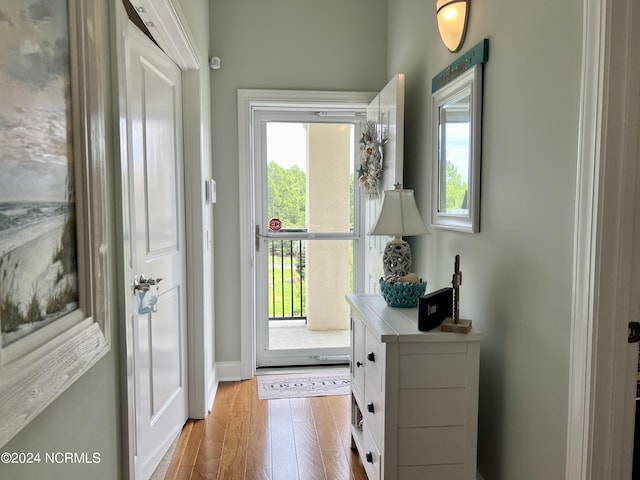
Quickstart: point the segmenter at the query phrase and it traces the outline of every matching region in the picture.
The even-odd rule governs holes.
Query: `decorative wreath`
[[[379,197],[381,192],[382,171],[383,171],[381,146],[378,140],[376,122],[372,121],[367,121],[359,142],[360,160],[360,165],[358,169],[359,182],[369,198],[374,199]]]

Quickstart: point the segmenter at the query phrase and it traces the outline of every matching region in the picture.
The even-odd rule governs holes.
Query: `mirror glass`
[[[439,179],[438,212],[460,215],[468,215],[468,203],[467,198],[469,185],[470,121],[469,113],[470,89],[466,88],[459,97],[444,105],[439,108],[439,144],[440,148],[438,159],[440,164],[438,171]]]
[[[433,94],[433,176],[432,225],[439,227],[472,232],[479,232],[479,193],[480,151],[479,147],[481,114],[480,65],[476,65]]]

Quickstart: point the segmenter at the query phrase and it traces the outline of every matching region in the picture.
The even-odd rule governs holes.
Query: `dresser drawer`
[[[436,354],[420,354],[400,355],[399,366],[399,385],[401,389],[446,388],[464,387],[468,381],[467,372],[467,357],[466,353]]]
[[[382,393],[383,379],[383,375],[385,364],[385,350],[382,344],[367,330],[365,341],[365,375],[367,383],[378,391]]]
[[[381,469],[382,459],[379,451],[365,422],[363,430],[363,451],[359,452],[368,478],[368,480],[379,480],[381,477]]]
[[[364,422],[367,426],[377,446],[382,450],[383,444],[385,421],[384,395],[377,389],[372,387],[371,383],[365,379],[365,390],[364,403],[362,411]]]
[[[352,345],[358,345],[362,349],[364,348],[365,338],[365,326],[363,322],[356,316],[352,315],[351,321],[351,325]]]
[[[398,424],[400,428],[408,428],[464,425],[467,413],[466,396],[466,388],[435,388],[433,389],[403,389],[398,392]]]
[[[465,457],[465,430],[463,426],[454,426],[450,427],[406,428],[398,429],[398,466],[440,465],[451,464],[463,464]]]
[[[351,375],[352,389],[357,396],[358,400],[362,400],[364,395],[365,368],[364,363],[365,359],[364,356],[363,345],[360,345],[353,343],[351,352]]]

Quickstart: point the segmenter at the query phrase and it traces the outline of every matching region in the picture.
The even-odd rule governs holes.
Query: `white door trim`
[[[181,8],[174,0],[135,0],[135,9],[158,44],[169,58],[183,71],[200,68],[198,49],[192,36]]]
[[[638,350],[637,344],[627,344],[627,321],[640,318],[640,306],[631,291],[640,283],[640,207],[640,171],[637,167],[640,96],[637,80],[640,70],[639,62],[635,56],[635,47],[640,41],[640,12],[636,0],[584,0],[583,35],[583,57],[576,198],[572,327],[566,474],[567,479],[629,478],[633,444],[634,404],[635,373]]]
[[[203,256],[208,240],[203,226],[205,211],[203,161],[205,144],[201,127],[201,95],[202,77],[199,69],[201,56],[193,40],[181,10],[174,0],[153,1],[154,8],[146,10],[146,14],[156,26],[155,32],[160,32],[158,40],[170,57],[182,69],[183,87],[183,125],[185,172],[186,236],[187,296],[187,329],[189,418],[204,418],[210,408],[217,383],[213,369],[213,325],[205,320],[206,303],[205,296],[212,293],[205,291],[207,284]],[[120,169],[116,184],[116,191],[119,198],[122,217],[120,226],[122,243],[119,247],[121,290],[118,295],[123,299],[129,299],[130,280],[128,274],[131,257],[130,248],[127,152],[127,128],[115,134],[119,141]],[[127,433],[123,443],[126,450],[123,454],[129,463],[126,469],[130,478],[134,480],[135,411],[133,397],[132,333],[130,324],[122,328],[122,357],[123,399],[127,406],[126,414],[123,419],[123,427]],[[129,20],[121,2],[115,2],[116,33],[114,39],[117,50],[118,118],[126,118],[126,98],[125,91],[127,68],[125,64],[123,33]],[[129,318],[125,311],[127,302],[123,302],[120,318]],[[171,46],[166,45],[167,39],[171,39]]]
[[[239,89],[238,93],[239,177],[240,239],[240,260],[241,356],[240,363],[226,366],[224,373],[219,370],[221,379],[251,378],[255,372],[255,335],[253,318],[255,310],[254,301],[255,282],[253,264],[255,257],[254,229],[255,221],[253,217],[254,196],[252,188],[254,167],[252,161],[253,135],[253,110],[259,108],[276,108],[284,106],[291,108],[315,106],[319,111],[334,108],[343,108],[347,110],[357,107],[364,109],[377,94],[368,92],[348,92],[302,91]]]

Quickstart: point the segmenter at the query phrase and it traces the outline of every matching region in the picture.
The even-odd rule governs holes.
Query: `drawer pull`
[[[367,360],[372,361],[370,362],[375,362],[375,356],[373,352],[369,352],[367,355]]]
[[[358,361],[357,360],[356,365],[358,368],[362,366],[363,364],[362,362]]]
[[[367,404],[367,411],[370,413],[375,413],[374,404],[371,402]]]
[[[365,458],[367,462],[373,464],[373,455],[370,451],[365,454]]]

